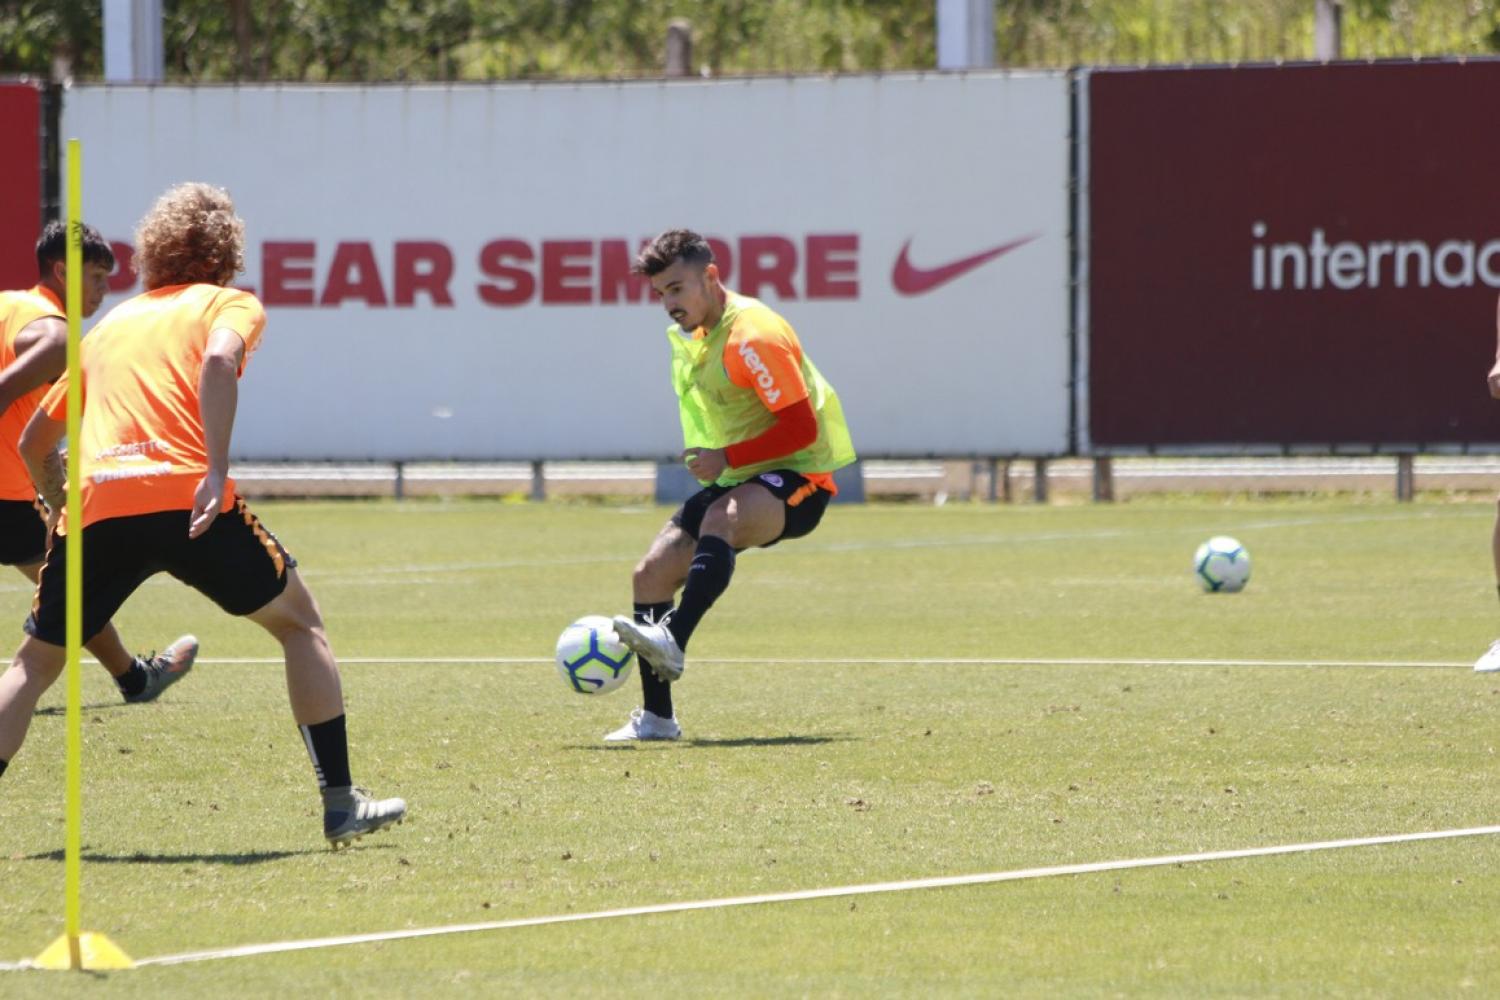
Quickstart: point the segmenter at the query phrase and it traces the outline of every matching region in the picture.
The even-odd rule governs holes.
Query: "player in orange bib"
[[[671,685],[683,675],[687,643],[707,611],[729,586],[738,552],[805,536],[817,527],[836,489],[832,473],[856,458],[837,395],[808,357],[790,323],[763,303],[724,287],[708,241],[687,229],[663,232],[640,253],[632,269],[647,276],[674,323],[667,331],[685,443],[683,460],[704,488],[688,499],[659,533],[633,575],[634,615],[614,618],[615,632],[640,656],[644,704],[623,727],[606,735],[606,741],[677,740],[682,731],[673,709]],[[675,610],[672,601],[679,587],[683,592]]]
[[[63,303],[66,292],[66,229],[60,222],[47,224],[35,246],[39,273],[38,284],[26,291],[0,292],[0,564],[13,565],[34,584],[38,581],[48,543],[47,515],[18,451],[18,441],[50,383],[62,374],[66,366],[67,328]],[[199,646],[192,635],[180,637],[160,655],[131,656],[112,624],[106,622],[86,647],[110,673],[127,703],[151,702],[192,668]],[[107,292],[107,279],[115,260],[109,244],[90,226],[81,227],[82,272],[82,314],[85,319],[97,310]]]
[[[266,315],[255,296],[226,286],[243,267],[243,226],[226,191],[201,184],[173,187],[157,201],[136,232],[136,262],[146,291],[112,309],[83,342],[81,364],[83,411],[80,440],[72,444],[80,460],[82,510],[67,512],[42,571],[36,605],[25,627],[28,635],[0,682],[0,766],[20,748],[36,702],[64,667],[64,562],[68,535],[82,531],[86,557],[83,569],[83,633],[92,637],[142,582],[163,569],[204,594],[230,614],[247,617],[270,632],[282,645],[290,703],[322,790],[325,838],[336,848],[403,819],[407,807],[401,799],[376,800],[353,786],[350,775],[341,682],[317,606],[296,570],[296,562],[236,495],[228,474],[230,437],[237,406],[238,379],[261,337]],[[66,500],[66,486],[55,448],[65,431],[66,384],[51,389],[21,436],[20,452],[45,500],[56,509]]]

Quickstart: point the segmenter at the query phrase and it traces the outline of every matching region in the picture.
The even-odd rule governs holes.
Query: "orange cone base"
[[[120,970],[134,968],[134,963],[126,953],[102,934],[86,932],[73,939],[66,934],[59,937],[31,962],[33,968],[48,970]]]

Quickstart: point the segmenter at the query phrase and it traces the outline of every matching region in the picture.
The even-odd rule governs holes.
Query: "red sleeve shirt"
[[[776,415],[776,423],[758,436],[727,446],[725,456],[731,467],[741,467],[791,455],[812,444],[817,438],[818,426],[808,387],[802,373],[803,354],[800,342],[791,326],[769,309],[752,309],[737,317],[726,343],[723,360],[726,373],[732,383],[755,391],[766,409]],[[809,474],[809,481],[830,492],[836,492],[830,474]]]

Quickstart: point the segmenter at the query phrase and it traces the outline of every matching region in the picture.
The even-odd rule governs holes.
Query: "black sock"
[[[335,718],[321,723],[299,726],[314,767],[320,789],[334,787],[346,787],[352,785],[348,757],[345,716],[341,714]]]
[[[678,607],[667,625],[681,649],[685,651],[690,638],[703,616],[728,586],[734,570],[735,550],[725,539],[706,534],[699,540]]]
[[[0,759],[0,775],[3,775],[8,766],[8,761]]]
[[[147,675],[140,660],[137,658],[132,660],[131,664],[125,673],[114,678],[116,684],[123,695],[130,696],[138,694],[145,689],[147,682]]]
[[[643,707],[659,717],[669,719],[673,717],[673,706],[671,692],[671,684],[658,678],[653,670],[640,663],[639,673],[641,678],[643,694]],[[634,618],[637,623],[648,624],[662,621],[672,614],[673,604],[669,601],[660,603],[635,603],[634,608]]]

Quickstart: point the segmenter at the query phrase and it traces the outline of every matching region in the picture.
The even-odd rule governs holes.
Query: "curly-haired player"
[[[35,245],[38,283],[28,290],[0,292],[0,564],[13,565],[33,584],[37,583],[48,545],[48,510],[37,499],[37,492],[18,450],[19,439],[50,383],[65,372],[68,329],[65,317],[67,229],[58,221],[45,226]],[[198,641],[191,635],[180,637],[161,653],[134,656],[127,651],[113,625],[107,621],[85,646],[111,674],[126,703],[152,702],[190,670],[198,652]],[[80,224],[82,317],[92,316],[101,305],[115,260],[111,247],[94,228]]]
[[[238,379],[261,337],[266,315],[253,294],[226,287],[243,265],[243,226],[226,191],[203,184],[183,184],[166,191],[138,227],[136,261],[146,290],[113,309],[84,340],[81,363],[83,406],[81,437],[74,445],[80,458],[82,511],[68,511],[41,573],[37,602],[25,626],[28,635],[0,682],[0,772],[22,744],[37,698],[58,677],[64,664],[64,562],[68,533],[82,531],[87,557],[83,569],[83,635],[93,636],[143,581],[163,569],[203,593],[230,614],[248,617],[281,642],[292,713],[310,753],[323,798],[325,838],[336,847],[402,820],[407,807],[401,799],[376,800],[351,784],[340,677],[317,605],[296,571],[296,562],[239,498],[228,475],[230,437],[237,404]],[[65,431],[66,385],[59,383],[47,394],[22,436],[20,450],[46,502],[59,508],[67,496],[55,447]]]

